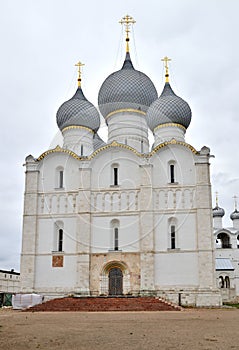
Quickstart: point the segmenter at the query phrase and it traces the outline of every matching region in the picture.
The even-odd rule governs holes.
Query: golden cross
[[[215,192],[216,196],[216,207],[218,207],[218,192],[217,191]]]
[[[137,22],[133,19],[134,18],[128,15],[124,16],[119,22],[121,24],[125,26],[126,38],[126,52],[129,52],[129,38],[130,26],[134,24],[135,23]]]
[[[79,61],[79,62],[74,65],[78,67],[78,85],[80,88],[81,84],[81,67],[85,65]]]
[[[162,59],[160,60],[162,61],[166,64],[164,65],[165,69],[165,74],[166,82],[169,82],[169,74],[168,69],[169,71],[168,62],[172,60],[166,56]]]
[[[235,212],[237,209],[237,198],[238,198],[235,194],[233,197],[234,198]]]

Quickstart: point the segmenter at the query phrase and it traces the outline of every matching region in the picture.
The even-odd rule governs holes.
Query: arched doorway
[[[121,269],[117,267],[115,267],[110,269],[108,277],[109,277],[109,295],[122,295],[123,293],[123,274]]]

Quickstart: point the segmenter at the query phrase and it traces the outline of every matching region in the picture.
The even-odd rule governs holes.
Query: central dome
[[[134,69],[129,53],[127,51],[125,60],[121,70],[115,72],[108,76],[101,86],[98,97],[98,102],[100,111],[105,118],[111,113],[118,110],[129,109],[139,110],[146,113],[149,107],[157,98],[157,92],[154,85],[148,76],[141,72]]]

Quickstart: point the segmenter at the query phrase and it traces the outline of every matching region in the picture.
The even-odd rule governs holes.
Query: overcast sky
[[[215,191],[219,191],[219,205],[225,208],[227,217],[224,221],[224,226],[232,225],[228,217],[233,210],[233,195],[239,195],[238,129],[239,97],[239,50],[238,46],[239,23],[238,19],[239,1],[235,0],[146,0],[122,1],[103,0],[99,1],[63,0],[12,0],[1,2],[1,19],[0,24],[1,46],[0,81],[1,101],[1,171],[0,184],[1,194],[0,269],[20,269],[20,257],[24,183],[24,169],[23,164],[26,156],[30,154],[36,157],[57,143],[58,130],[55,120],[56,111],[61,104],[72,96],[76,88],[77,70],[74,64],[80,60],[85,63],[83,70],[83,89],[86,97],[97,106],[97,93],[104,79],[111,73],[121,67],[125,51],[122,30],[118,22],[127,13],[134,17],[136,21],[131,42],[131,55],[135,68],[144,72],[152,79],[160,95],[164,80],[161,58],[166,55],[172,58],[170,69],[171,85],[176,93],[187,101],[191,107],[193,116],[191,124],[186,135],[186,141],[198,149],[205,145],[209,146],[215,157],[211,162],[213,205],[215,205]]]

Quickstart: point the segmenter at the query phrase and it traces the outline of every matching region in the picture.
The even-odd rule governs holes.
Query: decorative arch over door
[[[118,267],[114,267],[109,270],[109,276],[108,274],[109,282],[109,295],[122,295],[123,293],[123,275],[122,270]]]

